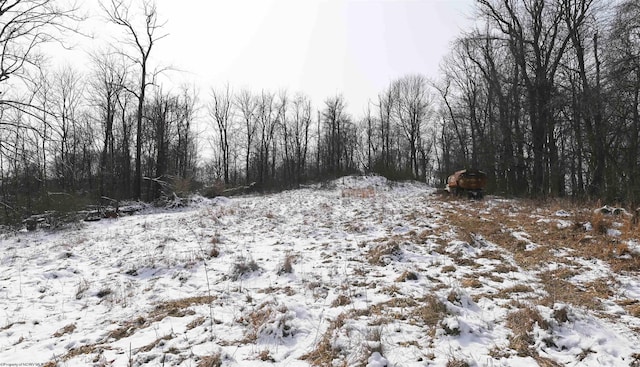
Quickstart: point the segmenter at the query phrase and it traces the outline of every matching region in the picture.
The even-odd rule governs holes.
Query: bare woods
[[[119,32],[115,40],[86,51],[91,55],[87,67],[80,71],[48,57],[41,46],[55,42],[69,47],[68,36],[82,34],[83,14],[72,2],[51,0],[0,1],[0,183],[0,207],[2,222],[13,221],[31,213],[94,202],[99,198],[155,200],[164,196],[209,187],[237,187],[254,183],[256,188],[279,188],[354,172],[375,172],[394,179],[420,179],[439,185],[455,170],[474,167],[489,173],[488,192],[537,197],[567,196],[637,202],[640,197],[639,166],[640,94],[640,7],[636,1],[556,0],[479,0],[475,2],[476,27],[461,34],[443,61],[440,74],[429,79],[419,73],[397,77],[356,116],[349,113],[348,103],[342,95],[331,96],[317,106],[303,93],[217,86],[199,92],[194,87],[168,88],[158,78],[169,72],[154,57],[154,51],[162,45],[167,21],[154,2],[147,0],[102,0],[103,22]]]

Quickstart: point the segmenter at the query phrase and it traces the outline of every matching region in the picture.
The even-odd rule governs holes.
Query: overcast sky
[[[290,93],[303,92],[310,96],[317,108],[327,97],[343,94],[352,113],[361,114],[369,99],[374,99],[392,80],[411,73],[421,73],[429,77],[437,77],[439,63],[447,52],[451,41],[464,29],[469,27],[473,0],[350,0],[156,0],[160,17],[167,21],[165,29],[169,35],[158,43],[152,54],[152,63],[173,66],[184,71],[170,76],[177,83],[185,81],[194,82],[201,88],[201,98],[206,98],[211,87],[220,87],[228,82],[234,89],[249,88],[257,91],[287,89]]]

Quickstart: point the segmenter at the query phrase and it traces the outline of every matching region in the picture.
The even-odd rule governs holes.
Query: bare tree
[[[228,83],[222,90],[218,91],[212,88],[211,93],[212,100],[208,106],[208,111],[211,118],[218,133],[218,143],[222,160],[223,178],[225,184],[230,184],[230,178],[229,170],[230,160],[230,145],[229,140],[233,122],[232,97]]]
[[[55,158],[55,165],[56,173],[62,189],[75,189],[77,182],[77,171],[79,162],[79,152],[80,140],[84,138],[81,133],[79,125],[80,109],[83,102],[84,85],[82,76],[78,71],[67,65],[62,67],[53,73],[53,80],[52,84],[54,93],[53,110],[56,120],[54,131],[56,132],[58,147]]]
[[[252,177],[250,174],[251,151],[258,125],[257,122],[257,114],[258,100],[250,91],[245,89],[238,93],[235,98],[235,106],[241,116],[245,138],[245,183],[250,184]]]
[[[167,36],[167,34],[158,34],[162,29],[165,23],[158,20],[158,14],[155,2],[148,0],[141,0],[142,6],[142,23],[137,25],[135,15],[130,14],[131,3],[124,0],[111,0],[109,4],[100,3],[107,16],[109,21],[123,28],[128,38],[125,43],[137,54],[133,55],[123,50],[122,53],[140,68],[139,81],[137,89],[130,91],[136,96],[138,103],[136,117],[136,153],[135,162],[134,195],[137,199],[141,198],[142,180],[142,152],[143,112],[147,89],[154,81],[155,77],[159,71],[149,72],[149,60],[153,47],[158,41]]]
[[[562,0],[547,1],[543,0],[527,0],[520,2],[509,0],[478,0],[482,12],[498,32],[507,37],[515,61],[520,67],[522,80],[525,86],[530,124],[533,158],[533,179],[535,183],[533,194],[539,196],[550,193],[556,195],[562,192],[564,179],[559,166],[557,143],[555,134],[555,121],[553,101],[556,74],[570,41],[571,33],[563,25],[563,17],[564,9]]]
[[[418,153],[423,150],[422,141],[422,135],[426,122],[430,118],[432,106],[431,106],[433,97],[428,89],[426,78],[421,75],[411,75],[398,79],[394,83],[398,92],[398,96],[394,110],[397,119],[407,141],[409,146],[409,169],[415,178],[421,177]]]
[[[24,76],[25,69],[39,66],[42,60],[42,55],[37,51],[40,45],[54,41],[63,43],[63,36],[67,33],[77,31],[77,23],[83,18],[77,15],[78,8],[75,4],[65,5],[55,0],[2,0],[0,4],[0,51],[0,83],[4,82],[13,75]]]
[[[302,94],[298,94],[293,98],[290,116],[283,125],[285,160],[285,170],[289,179],[293,179],[298,184],[302,181],[307,161],[309,138],[311,123],[312,119],[311,102],[308,97]]]
[[[92,104],[97,110],[97,118],[103,126],[103,142],[101,155],[99,176],[100,180],[100,196],[112,195],[116,186],[116,148],[114,135],[115,123],[121,115],[119,111],[119,102],[126,88],[127,68],[123,61],[110,52],[101,52],[92,54],[93,76],[90,82],[91,91],[90,98]],[[119,176],[124,176],[124,172],[119,172]]]

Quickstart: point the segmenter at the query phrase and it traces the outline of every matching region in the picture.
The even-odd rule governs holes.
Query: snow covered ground
[[[199,200],[189,207],[177,210],[151,210],[137,215],[75,225],[59,232],[39,231],[0,234],[0,365],[27,364],[55,366],[459,366],[640,366],[640,279],[638,275],[640,239],[631,219],[592,215],[575,208],[534,208],[526,202],[493,198],[478,202],[445,198],[421,183],[391,183],[379,177],[346,177],[330,183],[271,195]]]

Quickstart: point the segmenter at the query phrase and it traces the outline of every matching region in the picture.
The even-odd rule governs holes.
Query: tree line
[[[471,165],[481,167],[490,172],[494,190],[510,194],[543,197],[569,196],[637,203],[640,198],[638,135],[639,131],[640,43],[640,4],[637,0],[609,1],[585,0],[477,0],[476,5],[481,25],[458,38],[444,64],[443,75],[437,86],[443,104],[439,147],[442,151],[442,167],[447,171],[459,166]]]
[[[82,70],[47,63],[40,46],[52,42],[65,44],[66,36],[79,33],[83,18],[76,7],[56,0],[16,0],[0,3],[0,83],[0,205],[4,222],[82,198],[91,203],[100,198],[156,200],[169,194],[213,187],[217,190],[251,184],[258,189],[278,189],[355,172],[378,173],[393,179],[418,179],[438,186],[456,169],[475,167],[488,172],[490,191],[502,194],[533,197],[566,196],[636,202],[640,197],[638,152],[640,79],[640,6],[633,0],[618,1],[612,6],[597,0],[476,0],[478,23],[454,42],[437,78],[414,74],[397,77],[367,105],[360,116],[351,115],[343,95],[330,96],[318,107],[302,92],[235,89],[230,85],[216,86],[204,92],[188,87],[168,89],[158,79],[166,71],[153,63],[153,52],[166,36],[154,1],[104,0],[100,8],[110,24],[121,31],[121,44],[91,51],[89,65]]]

